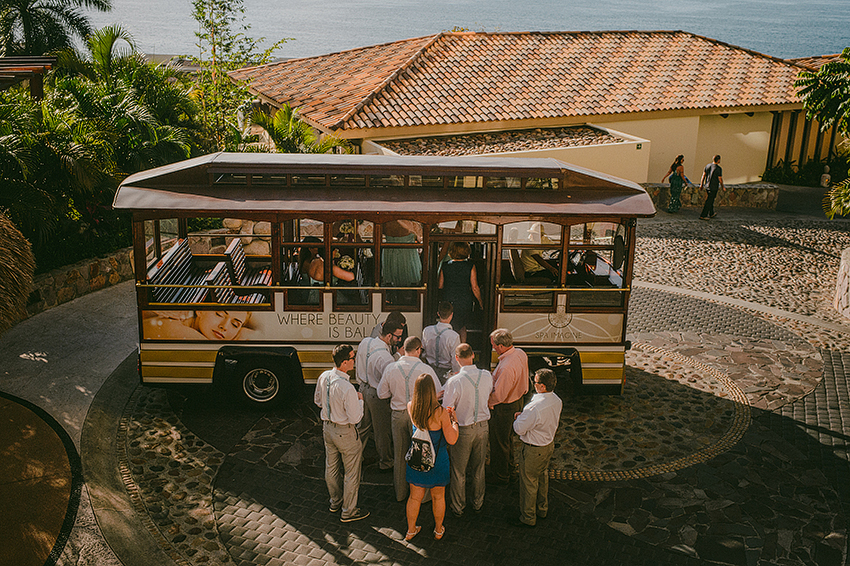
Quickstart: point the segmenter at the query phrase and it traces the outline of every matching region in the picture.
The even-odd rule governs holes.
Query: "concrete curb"
[[[125,566],[176,565],[164,550],[160,541],[155,540],[144,520],[149,517],[138,512],[121,476],[118,458],[119,427],[125,406],[138,385],[138,379],[133,379],[138,355],[134,352],[121,363],[99,389],[87,414],[81,434],[81,454],[83,470],[97,522],[108,545]]]
[[[675,287],[634,279],[632,283],[633,287],[639,287],[683,295],[722,304],[798,321],[831,330],[850,334],[850,321],[847,326],[821,320],[816,318],[758,304],[751,302],[714,294]]]

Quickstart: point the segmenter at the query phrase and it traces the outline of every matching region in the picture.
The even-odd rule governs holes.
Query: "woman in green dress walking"
[[[680,197],[685,182],[690,183],[684,173],[683,162],[684,164],[684,155],[679,154],[676,158],[674,162],[670,167],[669,171],[665,175],[661,182],[664,183],[668,176],[670,177],[670,199],[667,211],[669,213],[675,213],[680,209],[681,205]]]

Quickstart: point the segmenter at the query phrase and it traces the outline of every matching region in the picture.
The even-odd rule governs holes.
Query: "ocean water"
[[[458,26],[477,31],[550,31],[653,30],[684,30],[781,58],[799,57],[837,53],[850,44],[850,0],[550,0],[292,0],[244,0],[246,23],[251,25],[250,36],[270,40],[292,38],[275,54],[280,57],[305,57],[437,33]],[[133,34],[139,48],[147,54],[197,54],[195,31],[198,26],[191,16],[191,0],[113,0],[112,13],[88,13],[96,27],[118,23]]]

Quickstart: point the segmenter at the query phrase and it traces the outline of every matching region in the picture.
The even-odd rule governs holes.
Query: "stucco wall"
[[[769,144],[772,121],[772,115],[768,112],[756,113],[751,117],[744,114],[731,114],[726,118],[719,116],[704,116],[700,118],[699,134],[696,155],[700,169],[712,160],[715,154],[721,154],[721,165],[724,173],[723,178],[726,185],[759,181],[765,169]],[[691,178],[692,181],[697,182],[701,174]]]
[[[647,182],[654,183],[660,182],[677,155],[682,154],[686,155],[685,164],[685,173],[692,181],[695,175],[698,182],[703,165],[695,159],[699,129],[699,117],[690,117],[602,122],[595,122],[601,127],[615,130],[650,140],[652,151],[648,158]]]
[[[647,171],[650,154],[650,141],[643,140],[612,144],[519,152],[483,155],[482,157],[500,156],[504,157],[545,158],[553,158],[564,162],[636,182],[643,183],[647,181]],[[639,144],[642,149],[636,149]]]

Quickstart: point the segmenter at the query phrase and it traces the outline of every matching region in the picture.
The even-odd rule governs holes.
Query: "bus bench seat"
[[[247,259],[240,239],[234,238],[225,251],[225,260],[231,281],[235,282],[239,285],[254,286],[260,285],[267,286],[271,284],[271,268],[260,268],[252,269],[247,266]]]
[[[148,274],[148,280],[151,285],[178,285],[191,284],[190,280],[198,278],[198,270],[193,265],[193,257],[187,239],[180,239],[151,269]],[[185,289],[170,287],[153,288],[152,297],[154,302],[178,302]]]
[[[244,295],[237,295],[232,288],[232,282],[229,271],[226,266],[226,262],[219,262],[208,274],[204,283],[205,285],[216,286],[210,289],[211,298],[213,302],[225,304],[236,304],[245,303],[256,304],[266,302],[265,297],[260,293],[252,293]]]

